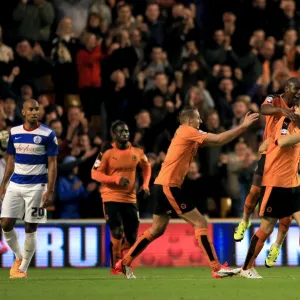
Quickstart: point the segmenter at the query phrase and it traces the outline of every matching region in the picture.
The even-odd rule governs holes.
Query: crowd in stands
[[[21,111],[24,100],[34,98],[40,103],[40,120],[55,131],[59,144],[59,176],[57,182],[56,202],[52,212],[52,218],[103,218],[101,198],[99,192],[99,184],[91,180],[90,171],[102,146],[110,140],[110,124],[118,119],[128,122],[132,142],[143,147],[152,167],[152,183],[157,175],[171,139],[178,125],[177,114],[184,105],[192,105],[198,108],[203,122],[201,130],[217,133],[237,126],[248,111],[258,112],[266,95],[281,93],[286,80],[293,76],[300,77],[300,5],[293,0],[159,0],[155,1],[137,0],[120,1],[116,0],[14,0],[0,2],[0,131],[22,123]],[[198,156],[191,166],[183,187],[187,196],[197,202],[200,211],[211,217],[240,217],[243,210],[243,202],[249,190],[258,155],[257,151],[262,138],[265,119],[261,117],[243,136],[226,147],[200,149]],[[147,199],[138,199],[141,219],[151,217],[155,201],[159,201],[155,186],[151,184],[151,196]],[[5,167],[5,160],[1,159],[1,168]],[[138,175],[137,188],[141,180]]]

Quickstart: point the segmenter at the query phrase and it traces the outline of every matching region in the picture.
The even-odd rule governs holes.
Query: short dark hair
[[[297,98],[294,102],[294,106],[300,107],[300,98]]]
[[[125,122],[120,120],[117,120],[113,122],[111,126],[111,133],[116,133],[116,130],[118,126],[124,126],[122,125],[128,126]]]
[[[179,114],[179,119],[180,123],[184,123],[187,118],[193,118],[194,116],[194,112],[199,110],[196,107],[188,105],[183,108]]]
[[[60,122],[62,124],[61,120],[59,119],[54,119],[50,121],[49,126],[50,127],[55,123]]]

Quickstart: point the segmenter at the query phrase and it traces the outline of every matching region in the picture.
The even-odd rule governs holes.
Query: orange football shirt
[[[181,125],[177,130],[172,140],[168,150],[160,172],[154,183],[160,185],[172,187],[181,187],[181,186],[188,171],[191,162],[195,156],[197,152],[199,145],[201,145],[210,133],[205,133],[194,128],[186,125]]]

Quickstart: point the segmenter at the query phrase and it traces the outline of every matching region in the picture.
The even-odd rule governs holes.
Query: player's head
[[[129,130],[128,126],[125,122],[118,120],[111,125],[111,132],[113,140],[121,144],[126,144],[129,140]]]
[[[197,108],[191,106],[187,106],[183,108],[179,116],[180,124],[185,125],[187,125],[197,129],[199,129],[202,122],[199,112],[197,109]]]
[[[289,107],[293,106],[296,100],[300,98],[300,78],[293,77],[289,79],[288,80],[285,86],[285,90],[284,93],[286,98],[288,102],[287,103]]]
[[[22,114],[25,120],[25,122],[27,122],[30,124],[34,124],[38,123],[39,119],[39,105],[37,101],[33,99],[28,99],[30,100],[26,100],[23,104]]]

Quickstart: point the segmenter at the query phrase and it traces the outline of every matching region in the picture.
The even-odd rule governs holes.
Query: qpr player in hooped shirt
[[[0,189],[0,196],[3,200],[1,216],[1,223],[3,234],[7,244],[11,248],[15,255],[16,259],[10,270],[10,278],[23,278],[27,277],[27,269],[34,254],[36,249],[36,243],[37,237],[36,233],[38,223],[46,223],[46,210],[47,206],[51,205],[52,201],[57,173],[57,158],[58,150],[57,139],[53,130],[44,125],[39,123],[39,103],[35,100],[26,100],[23,105],[22,114],[25,119],[24,124],[12,128],[9,137],[7,150],[8,158],[3,180]],[[26,236],[24,247],[24,253],[21,252],[16,231],[14,230],[14,226],[17,219],[24,219]]]

